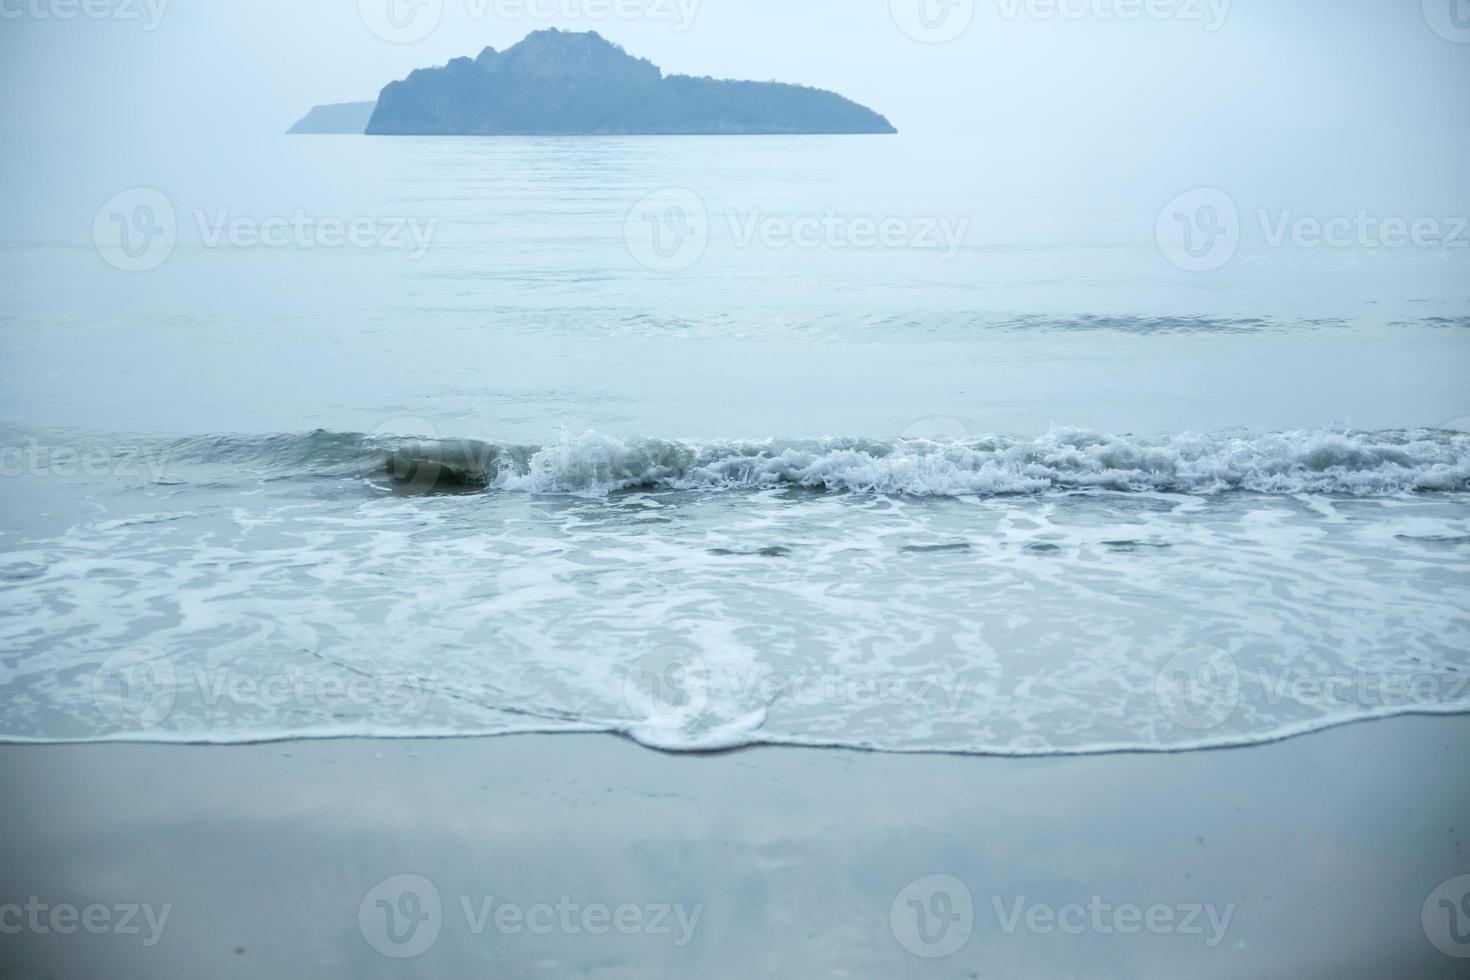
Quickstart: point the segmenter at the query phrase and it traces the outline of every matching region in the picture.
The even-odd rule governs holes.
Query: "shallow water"
[[[225,179],[157,173],[179,215],[179,243],[159,268],[132,274],[110,266],[87,239],[93,215],[65,221],[54,203],[7,200],[13,234],[0,251],[0,335],[10,380],[1,391],[0,738],[235,741],[306,735],[622,731],[653,747],[687,749],[769,742],[1020,754],[1237,745],[1381,714],[1470,710],[1470,462],[1466,250],[1277,250],[1249,240],[1227,269],[1200,276],[1173,267],[1153,241],[1161,179],[1109,196],[973,179],[976,162],[929,151],[895,140],[297,140],[271,144],[257,172]],[[210,246],[193,210],[213,214],[408,217],[437,223],[427,249]],[[968,220],[958,249],[740,243],[750,217],[827,215]],[[638,199],[667,186],[693,189],[711,219],[705,251],[688,269],[664,270],[624,229]]]

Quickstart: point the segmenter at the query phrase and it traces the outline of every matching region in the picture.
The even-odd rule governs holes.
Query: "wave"
[[[315,474],[350,469],[404,493],[466,491],[598,495],[624,491],[792,488],[932,497],[1026,495],[1092,490],[1210,495],[1225,493],[1384,495],[1412,492],[1462,492],[1470,488],[1470,434],[1442,430],[1238,432],[1142,437],[1057,427],[1037,438],[990,436],[951,441],[842,439],[689,441],[562,433],[541,447],[466,440],[384,437],[318,432],[309,435],[188,440],[169,447],[173,458]]]

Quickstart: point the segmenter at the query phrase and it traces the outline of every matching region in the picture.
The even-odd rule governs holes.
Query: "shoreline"
[[[294,734],[208,738],[187,735],[172,739],[129,734],[69,739],[34,739],[0,736],[0,749],[27,747],[75,747],[100,746],[244,748],[334,742],[433,743],[478,742],[504,739],[592,737],[615,739],[650,752],[677,757],[713,757],[762,750],[790,750],[886,756],[1008,760],[1071,760],[1118,757],[1150,757],[1215,753],[1265,747],[1361,725],[1370,725],[1402,718],[1470,718],[1470,705],[1446,705],[1438,707],[1388,708],[1348,718],[1306,722],[1266,735],[1243,735],[1234,739],[1164,746],[1108,745],[1076,749],[1056,748],[1035,749],[904,748],[816,740],[799,737],[760,739],[729,745],[724,738],[709,747],[681,747],[639,739],[633,731],[590,724],[585,728],[572,727],[547,729],[533,727],[496,732],[371,734],[349,733]]]
[[[157,942],[147,946],[149,917],[137,913],[138,934],[47,930],[0,936],[19,973],[69,977],[322,975],[385,976],[927,976],[1458,977],[1465,963],[1436,949],[1423,916],[1433,891],[1469,870],[1470,784],[1461,774],[1470,742],[1470,716],[1391,718],[1231,751],[1017,758],[757,747],[711,754],[663,754],[614,735],[533,735],[472,739],[313,740],[230,746],[110,744],[0,745],[0,778],[11,792],[0,810],[0,903],[152,910]],[[384,932],[386,909],[423,909],[425,880],[437,901],[433,944],[411,957]],[[921,935],[911,909],[969,915]]]

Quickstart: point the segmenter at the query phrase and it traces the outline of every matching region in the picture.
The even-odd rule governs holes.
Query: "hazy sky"
[[[1117,140],[1169,138],[1170,133],[1226,140],[1236,131],[1339,128],[1382,134],[1464,128],[1470,119],[1470,46],[1437,35],[1416,0],[575,0],[0,0],[0,67],[6,86],[4,130],[168,139],[214,131],[279,133],[314,103],[371,99],[386,81],[489,45],[502,49],[539,27],[593,29],[671,72],[800,82],[839,91],[888,115],[905,133],[958,128],[977,134],[1069,128]],[[369,30],[364,19],[384,22],[390,3],[406,15],[415,3],[427,4],[409,33],[438,24],[416,43],[387,43]],[[923,44],[903,33],[900,20],[916,26],[920,3],[945,33],[971,19],[965,32],[945,44]]]

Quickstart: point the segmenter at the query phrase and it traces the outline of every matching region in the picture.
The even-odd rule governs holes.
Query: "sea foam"
[[[374,444],[387,461],[382,468],[400,484],[427,488],[455,483],[495,491],[547,494],[600,494],[637,489],[679,490],[789,487],[918,496],[1020,495],[1089,489],[1205,495],[1234,492],[1372,495],[1419,491],[1458,492],[1470,487],[1470,435],[1436,430],[1406,430],[1372,433],[1325,430],[1267,433],[1184,434],[1156,437],[1114,435],[1056,427],[1038,438],[987,436],[964,441],[821,439],[700,442],[656,439],[621,439],[589,432],[575,436],[564,432],[545,446],[511,446],[471,440],[405,440]]]

